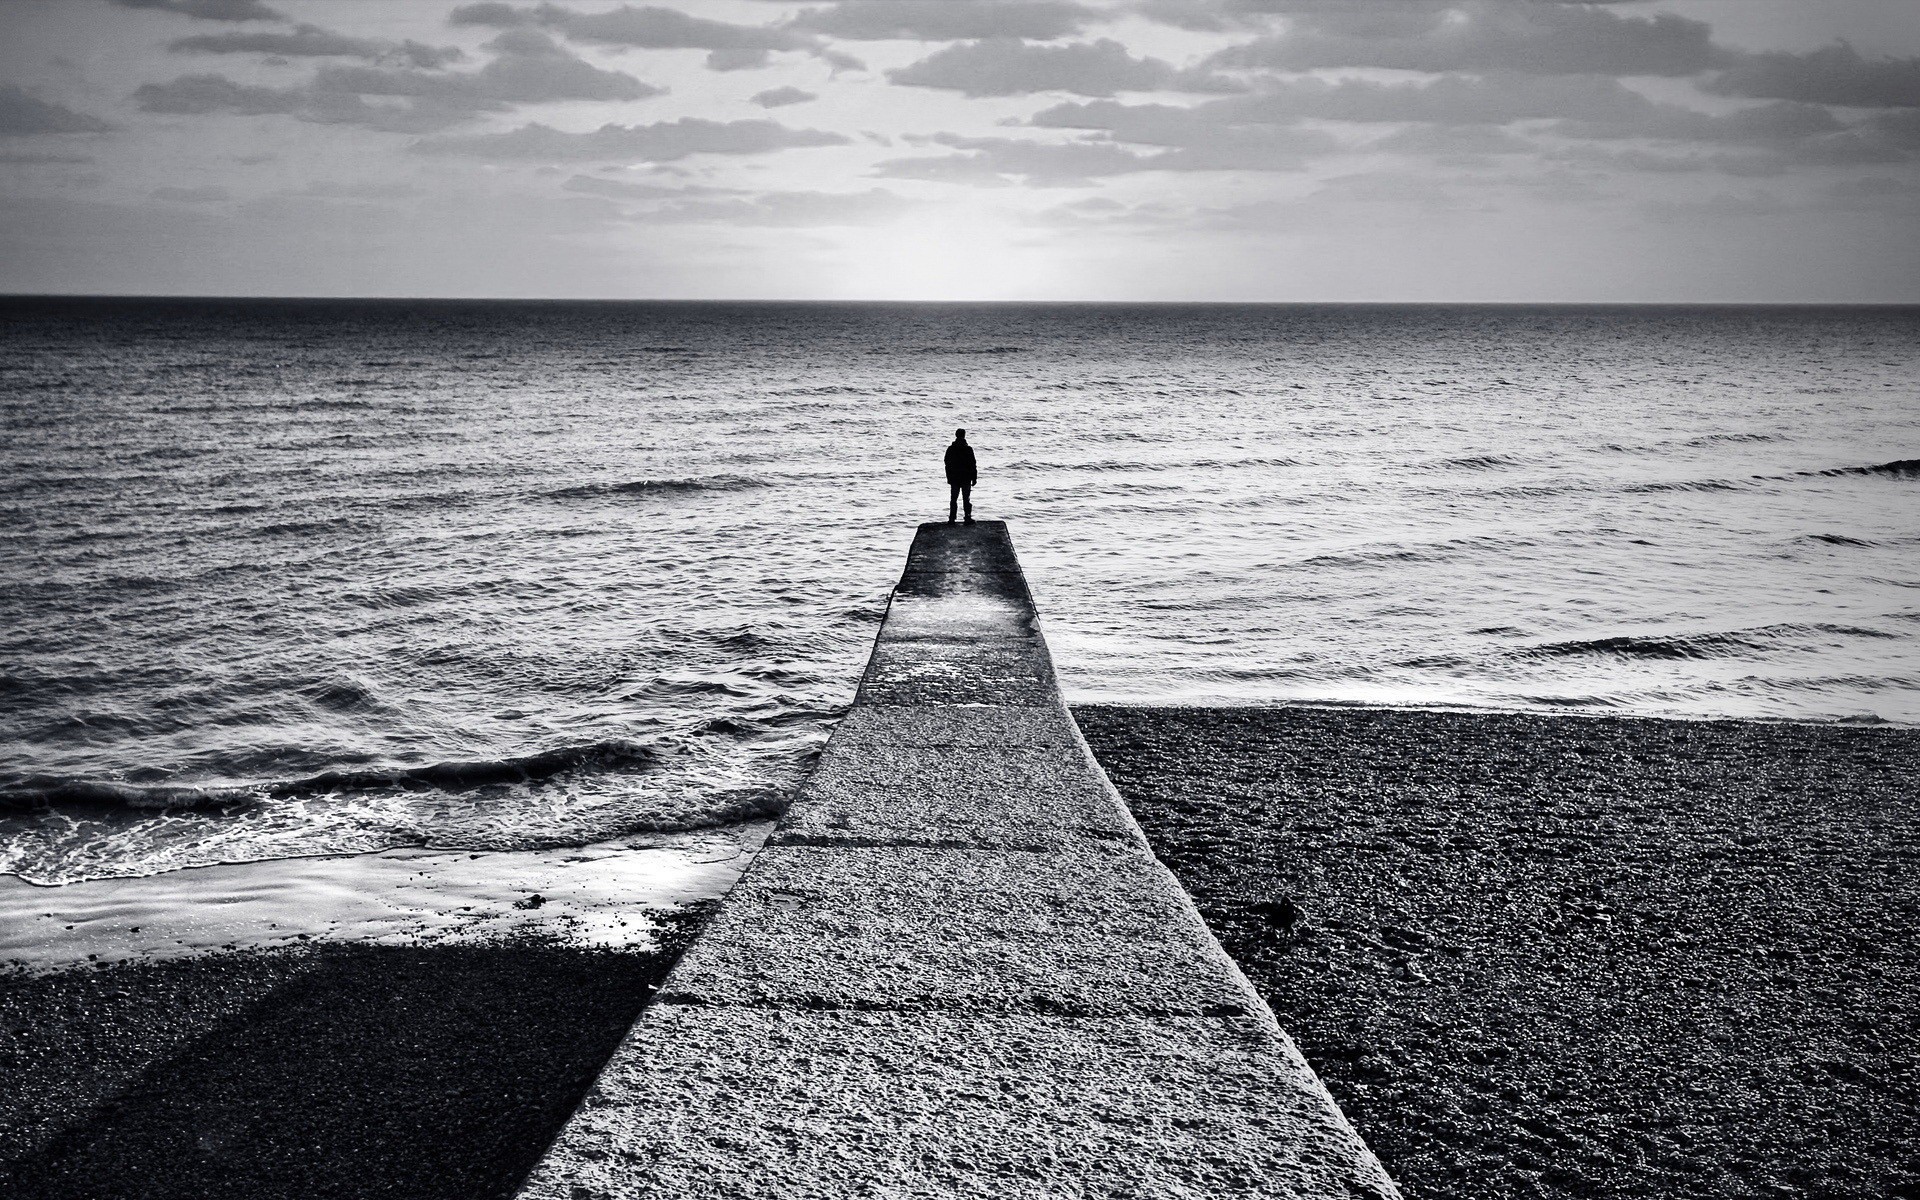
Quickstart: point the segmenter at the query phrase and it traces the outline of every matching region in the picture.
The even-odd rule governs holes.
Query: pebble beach
[[[1920,1041],[1912,1014],[1920,1011],[1920,799],[1914,791],[1920,735],[1909,729],[1299,707],[1295,708],[1082,708],[1075,711],[1092,747],[1165,861],[1409,1197],[1909,1197],[1920,1195]]]

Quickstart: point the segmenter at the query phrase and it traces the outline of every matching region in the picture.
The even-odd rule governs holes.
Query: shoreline
[[[1442,1197],[1920,1196],[1920,1163],[1901,1155],[1920,1123],[1920,1040],[1898,1014],[1920,1008],[1920,802],[1896,786],[1920,773],[1920,735],[1907,728],[1314,706],[1197,708],[1074,705],[1075,718],[1154,847],[1408,1194]],[[657,949],[592,949],[541,938],[537,929],[478,945],[304,944],[0,978],[0,1183],[34,1197],[111,1194],[122,1179],[155,1196],[511,1196],[705,914],[699,906],[669,911]],[[1281,895],[1302,914],[1290,931],[1275,924]]]
[[[306,943],[433,945],[480,942],[524,931],[582,946],[647,947],[654,914],[725,895],[773,826],[764,819],[684,833],[636,835],[556,849],[489,851],[406,847],[353,854],[310,855],[183,867],[147,875],[121,876],[48,885],[15,875],[0,875],[0,975],[54,971],[96,962],[151,961],[218,950],[264,950]]]

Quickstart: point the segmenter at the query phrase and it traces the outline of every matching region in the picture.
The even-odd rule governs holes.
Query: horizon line
[[[303,301],[626,304],[799,305],[1052,306],[1077,305],[1295,307],[1335,305],[1385,307],[1586,307],[1901,308],[1920,307],[1920,297],[1901,300],[1738,300],[1470,299],[1446,300],[1358,299],[1091,299],[1085,298],[965,299],[891,298],[526,296],[502,295],[411,295],[146,292],[0,292],[0,302],[39,300],[161,300],[298,302]]]

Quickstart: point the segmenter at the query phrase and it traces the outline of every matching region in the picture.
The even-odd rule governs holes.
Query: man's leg
[[[957,519],[961,486],[954,484],[950,484],[950,503],[948,523],[952,523]],[[970,511],[970,500],[969,502],[969,513]]]
[[[960,489],[961,494],[964,501],[965,517],[967,523],[973,523],[973,516],[971,502],[971,485],[963,485]]]

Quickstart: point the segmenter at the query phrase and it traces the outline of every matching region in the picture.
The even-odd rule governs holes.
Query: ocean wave
[[[1518,549],[1535,544],[1532,539],[1485,536],[1453,539],[1444,542],[1415,546],[1383,546],[1314,555],[1297,561],[1294,566],[1353,566],[1402,562],[1423,562],[1443,560],[1463,551],[1504,550]]]
[[[105,780],[35,776],[0,791],[0,812],[25,812],[54,808],[85,808],[148,811],[183,810],[205,811],[242,809],[268,799],[288,799],[339,793],[395,789],[457,791],[520,783],[534,783],[577,772],[613,773],[646,770],[659,760],[654,749],[622,740],[608,740],[501,758],[443,762],[414,766],[340,768],[297,779],[250,785],[144,785]]]
[[[1777,435],[1746,432],[1711,433],[1687,440],[1682,445],[1697,447],[1725,443],[1740,443],[1769,442],[1781,440]]]
[[[1603,655],[1632,659],[1667,660],[1700,660],[1777,649],[1794,640],[1846,638],[1892,639],[1900,635],[1867,627],[1829,623],[1788,623],[1747,629],[1667,635],[1618,635],[1600,638],[1567,640],[1517,648],[1509,653],[1518,658],[1549,658]]]
[[[777,398],[790,398],[879,395],[877,389],[847,385],[820,385],[815,386],[776,390],[765,394]]]
[[[1011,345],[990,345],[986,346],[926,346],[893,348],[879,347],[869,349],[867,353],[873,355],[1002,355],[1031,352],[1031,347]]]
[[[1710,492],[1738,490],[1752,486],[1754,480],[1707,479],[1652,482],[1628,485],[1621,490],[1630,493],[1688,492]]]
[[[1435,460],[1420,465],[1427,468],[1457,468],[1473,470],[1489,470],[1521,465],[1525,460],[1517,454],[1483,454]]]
[[[1877,464],[1850,466],[1799,472],[1800,477],[1879,476],[1906,479],[1920,479],[1920,458],[1889,461]]]
[[[546,494],[551,498],[569,499],[592,498],[621,495],[666,496],[710,492],[739,491],[768,486],[770,481],[755,476],[722,474],[713,476],[659,479],[645,479],[619,483],[601,483],[581,485],[555,490]]]
[[[1878,544],[1874,540],[1858,538],[1846,535],[1829,533],[1805,534],[1802,540],[1830,545],[1868,547]]]
[[[1683,491],[1706,492],[1740,490],[1764,484],[1811,478],[1835,478],[1857,476],[1902,479],[1920,479],[1920,459],[1902,459],[1880,463],[1798,471],[1788,475],[1756,475],[1741,479],[1711,479],[1650,482],[1628,485],[1621,490],[1632,493]]]

